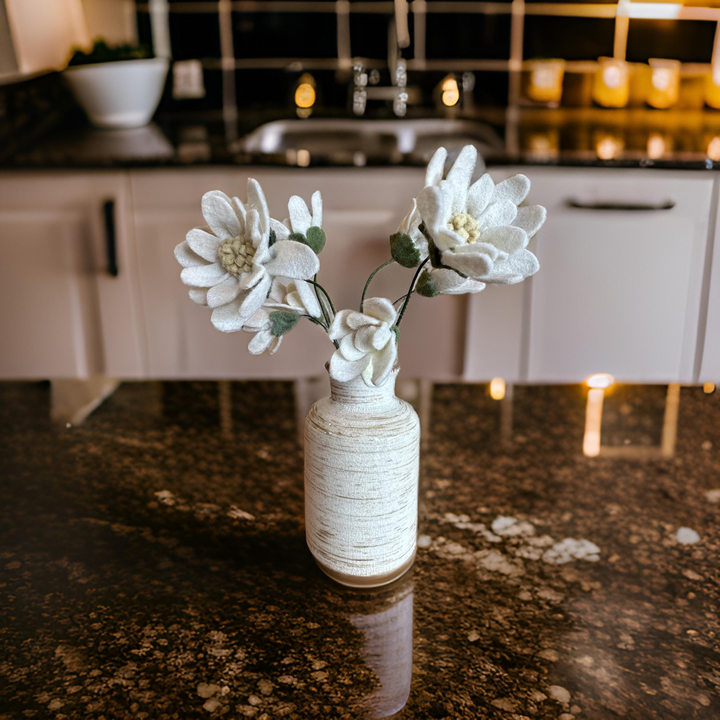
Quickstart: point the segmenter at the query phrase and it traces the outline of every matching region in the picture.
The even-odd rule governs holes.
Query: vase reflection
[[[376,677],[377,685],[373,692],[365,698],[363,703],[367,718],[386,718],[398,713],[405,705],[409,697],[412,677],[413,645],[413,578],[406,576],[379,591],[354,591],[346,596],[350,623],[364,634],[363,654],[365,662]]]

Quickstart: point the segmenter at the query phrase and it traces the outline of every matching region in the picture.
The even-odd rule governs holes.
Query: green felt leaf
[[[400,330],[398,326],[396,325],[392,325],[394,326],[391,326],[390,330],[395,334],[396,344],[398,344],[400,340]]]
[[[270,230],[269,235],[269,245],[270,247],[276,243],[277,239],[277,238],[276,234],[274,230]]]
[[[399,264],[404,267],[409,268],[417,267],[421,261],[421,256],[419,251],[409,235],[401,232],[398,232],[390,236],[390,247],[392,258]]]
[[[292,233],[289,235],[289,239],[293,241],[299,242],[304,244],[308,244],[307,243],[305,236],[301,233]]]
[[[300,315],[290,311],[278,310],[270,313],[269,316],[271,324],[271,332],[275,337],[280,337],[293,329],[299,320]]]
[[[431,275],[426,269],[421,275],[416,285],[415,290],[419,295],[430,298],[438,296],[440,294],[437,290]]]
[[[326,242],[326,236],[321,227],[313,226],[308,229],[306,243],[316,254],[320,253],[324,247]]]

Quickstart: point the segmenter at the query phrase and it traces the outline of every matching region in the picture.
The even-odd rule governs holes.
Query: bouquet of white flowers
[[[211,323],[222,332],[244,331],[255,334],[247,347],[252,354],[277,352],[284,335],[304,317],[323,328],[336,348],[329,365],[330,378],[344,383],[361,375],[368,385],[379,387],[387,380],[396,364],[401,323],[413,293],[428,297],[479,292],[489,284],[514,284],[537,272],[540,264],[526,246],[546,220],[546,209],[538,205],[520,207],[531,187],[526,176],[519,174],[495,185],[488,173],[471,183],[478,155],[474,146],[465,146],[444,178],[447,150],[439,148],[427,167],[425,186],[411,202],[410,210],[390,239],[390,259],[373,271],[367,280],[357,310],[343,309],[337,312],[329,295],[318,281],[319,257],[327,239],[322,228],[322,200],[319,192],[313,193],[310,209],[302,198],[293,195],[288,202],[289,219],[280,222],[270,216],[263,190],[255,179],[248,180],[247,203],[218,191],[208,192],[202,199],[202,213],[208,226],[192,229],[174,253],[182,267],[181,280],[190,287],[191,300],[212,309]],[[397,300],[365,296],[375,273],[392,262],[415,271],[406,294]]]

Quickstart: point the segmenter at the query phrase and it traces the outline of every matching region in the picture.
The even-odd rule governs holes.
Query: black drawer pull
[[[606,201],[586,202],[570,198],[566,201],[566,205],[573,208],[595,210],[630,211],[647,211],[668,210],[674,208],[676,204],[675,201],[667,200],[657,203],[620,202],[614,201]]]
[[[117,258],[116,231],[115,218],[115,200],[106,200],[103,205],[103,211],[105,227],[106,252],[107,266],[107,273],[113,277],[117,277],[119,273]]]

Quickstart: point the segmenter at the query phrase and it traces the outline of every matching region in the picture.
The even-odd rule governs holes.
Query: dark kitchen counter
[[[674,169],[716,170],[720,166],[720,112],[707,110],[660,111],[647,109],[604,110],[596,108],[538,109],[520,109],[515,115],[504,108],[484,108],[460,119],[481,124],[498,140],[483,155],[488,165],[523,164],[527,165],[595,167],[644,167]],[[0,152],[0,170],[71,169],[112,169],[154,167],[193,167],[207,165],[242,166],[252,165],[297,166],[297,153],[260,154],[243,151],[242,138],[264,123],[274,120],[293,118],[287,112],[241,113],[237,121],[225,123],[219,115],[175,116],[160,117],[148,127],[130,130],[94,130],[77,110],[42,132],[9,136]],[[351,167],[358,163],[357,153],[349,149],[327,156],[310,156],[309,166]],[[424,165],[428,159],[425,155],[398,154],[392,157],[363,157],[360,163],[370,165]],[[320,111],[315,117],[333,117]]]
[[[720,515],[720,395],[682,387],[678,406],[666,387],[617,386],[606,392],[601,455],[587,458],[582,452],[587,390],[581,387],[517,387],[499,403],[480,385],[435,385],[418,410],[425,420],[421,489],[420,551],[413,572],[385,590],[361,593],[337,587],[318,571],[304,543],[302,462],[292,385],[288,383],[126,383],[80,427],[57,425],[48,420],[49,388],[44,384],[0,382],[0,718],[325,718],[384,717],[406,704],[400,718],[589,720],[714,719],[720,717],[719,583]]]

